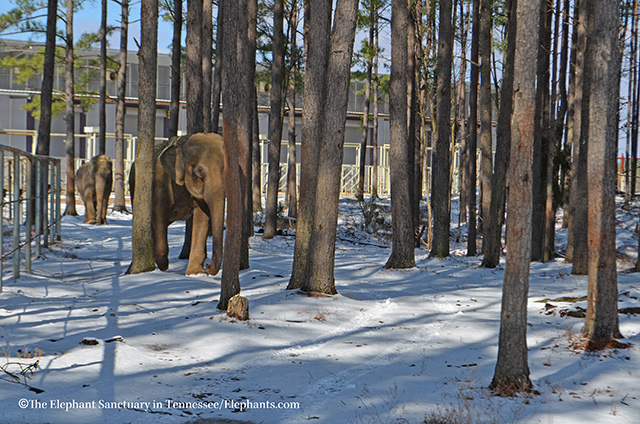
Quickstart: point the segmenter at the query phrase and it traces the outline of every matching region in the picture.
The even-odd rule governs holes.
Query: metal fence
[[[0,179],[2,190],[1,214],[2,226],[0,233],[0,292],[2,292],[4,277],[5,263],[11,258],[13,279],[20,278],[20,269],[23,262],[25,270],[31,270],[32,256],[40,257],[42,248],[61,238],[61,160],[55,158],[33,155],[11,147],[0,145]]]

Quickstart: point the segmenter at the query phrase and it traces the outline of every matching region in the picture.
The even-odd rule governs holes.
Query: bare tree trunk
[[[284,27],[284,0],[274,0],[274,18],[272,50],[272,81],[270,95],[270,136],[268,151],[268,161],[269,165],[268,176],[267,199],[266,203],[264,232],[263,237],[267,239],[275,237],[277,233],[277,217],[280,170],[281,141],[283,128],[282,109],[285,46]]]
[[[511,135],[511,115],[513,111],[513,87],[516,26],[515,21],[515,13],[517,6],[517,0],[508,0],[507,47],[503,72],[503,80],[500,95],[500,107],[498,114],[496,145],[496,157],[492,181],[492,188],[488,218],[485,222],[483,242],[483,258],[482,267],[495,268],[499,263],[502,247],[501,240],[505,209],[506,189],[506,176],[509,162]]]
[[[100,70],[99,93],[99,127],[98,154],[102,155],[106,153],[106,90],[107,68],[107,0],[101,0],[101,15],[100,38]]]
[[[481,76],[480,85],[479,102],[480,120],[480,147],[481,151],[480,166],[480,184],[481,192],[479,228],[484,236],[485,223],[488,219],[492,191],[491,180],[493,173],[493,162],[492,119],[491,72],[492,19],[492,0],[480,0],[480,29],[479,50],[481,62],[480,71]]]
[[[50,145],[52,96],[55,60],[55,41],[57,2],[56,0],[48,0],[45,54],[43,65],[41,92],[40,107],[41,113],[38,131],[36,154],[47,156],[50,154]]]
[[[587,10],[587,45],[585,63],[585,78],[590,91],[588,111],[589,127],[588,131],[589,147],[588,155],[589,205],[589,226],[588,235],[589,257],[589,280],[588,303],[583,333],[593,344],[622,336],[619,330],[615,227],[616,160],[618,126],[619,86],[620,71],[618,31],[619,23],[619,1],[587,0],[583,3]]]
[[[202,72],[203,54],[202,50],[203,10],[203,0],[187,0],[187,19],[186,52],[185,64],[186,70],[185,78],[187,98],[187,134],[194,134],[204,131],[204,127],[202,119],[203,113],[203,76]]]
[[[169,127],[168,134],[169,138],[176,137],[178,132],[180,108],[181,82],[181,42],[183,18],[183,0],[174,0],[173,17],[173,33],[171,59],[171,94],[169,120]]]
[[[570,211],[571,219],[569,224],[568,241],[571,251],[567,250],[567,260],[573,262],[572,274],[581,275],[587,275],[589,264],[587,243],[588,219],[588,200],[587,159],[589,142],[587,132],[588,121],[585,108],[589,103],[589,93],[585,86],[586,82],[584,77],[586,42],[586,31],[585,26],[586,14],[582,5],[585,0],[581,0],[577,11],[576,35],[575,46],[576,50],[575,81],[573,132],[573,141],[574,157],[572,163],[570,198]]]
[[[66,23],[65,58],[65,109],[66,131],[65,151],[67,187],[66,188],[66,206],[64,215],[77,216],[75,193],[75,137],[74,86],[74,47],[73,28],[74,6],[73,0],[66,0]]]
[[[297,164],[296,129],[295,115],[296,99],[296,91],[297,55],[297,8],[298,10],[297,1],[293,0],[291,5],[290,32],[291,68],[289,72],[288,103],[289,110],[288,119],[288,153],[289,151],[287,180],[288,194],[288,216],[293,218],[297,217],[297,172],[296,168]]]
[[[138,114],[138,146],[135,163],[136,183],[135,196],[133,200],[133,209],[137,212],[133,215],[132,228],[132,261],[127,273],[133,274],[151,271],[155,269],[152,253],[153,249],[152,228],[152,183],[154,175],[154,144],[156,111],[157,49],[158,6],[157,0],[141,0],[141,34],[139,58],[140,62],[139,98],[140,104]]]
[[[409,167],[411,166],[409,160],[410,151],[408,138],[416,135],[409,133],[408,124],[408,108],[407,95],[409,78],[413,78],[411,66],[407,66],[408,57],[410,53],[408,49],[407,30],[411,18],[407,0],[392,0],[392,40],[391,76],[389,92],[390,128],[390,151],[389,156],[391,179],[391,207],[393,228],[392,251],[385,267],[395,269],[410,268],[415,266],[412,208]]]
[[[479,69],[478,63],[479,53],[480,21],[479,6],[480,0],[473,0],[473,6],[472,19],[473,23],[472,32],[469,99],[468,138],[467,151],[468,169],[466,173],[467,177],[468,223],[468,235],[467,256],[475,256],[477,252],[476,242],[477,234],[477,213],[476,215],[477,191],[477,138],[478,132],[477,128],[478,116],[478,91]]]
[[[373,85],[372,89],[373,95],[373,124],[372,147],[372,170],[371,193],[371,199],[376,199],[378,196],[378,184],[379,180],[378,171],[378,158],[379,154],[378,149],[378,130],[379,108],[379,80],[378,76],[379,56],[379,50],[378,15],[376,10],[375,18],[374,41],[374,46],[376,53],[373,60]]]
[[[460,66],[460,70],[457,91],[457,105],[458,109],[456,118],[458,123],[458,131],[457,135],[460,145],[460,204],[458,221],[460,225],[467,221],[468,189],[467,185],[468,159],[467,145],[468,141],[468,125],[465,125],[467,114],[467,86],[466,82],[467,66],[467,52],[468,32],[470,12],[465,13],[464,4],[464,0],[459,2],[460,8],[460,18],[462,23],[460,29],[460,55],[462,59]]]
[[[216,40],[216,59],[213,80],[212,107],[211,128],[211,132],[218,133],[220,132],[219,127],[220,103],[222,87],[221,88],[222,72],[223,32],[222,25],[223,19],[223,2],[226,0],[218,0]]]
[[[362,127],[362,138],[360,146],[359,165],[359,185],[356,193],[356,197],[361,200],[364,200],[366,167],[366,156],[368,140],[370,133],[369,125],[370,105],[373,59],[372,55],[367,58],[367,68],[366,73],[364,101]],[[374,33],[373,14],[373,7],[370,11],[369,36],[369,45],[373,44]]]
[[[202,111],[203,131],[207,133],[211,131],[212,105],[211,101],[212,97],[212,8],[212,0],[203,0],[202,52],[202,76],[203,106]]]
[[[224,55],[225,59],[222,65],[225,106],[223,112],[223,133],[225,152],[225,190],[227,198],[227,218],[220,300],[217,308],[226,310],[229,300],[240,291],[239,271],[241,267],[245,221],[245,201],[248,176],[243,173],[247,171],[245,162],[249,147],[251,131],[248,127],[252,114],[244,115],[243,103],[252,108],[249,80],[251,73],[249,38],[249,0],[240,0],[236,2],[224,1],[223,6]]]
[[[125,180],[124,175],[125,171],[124,160],[125,145],[124,136],[124,127],[126,110],[125,105],[126,81],[127,51],[129,3],[128,0],[121,0],[121,26],[120,41],[119,64],[117,79],[117,101],[116,110],[115,143],[114,184],[115,200],[113,210],[120,212],[127,212],[125,201]]]
[[[252,144],[251,154],[252,156],[252,194],[253,198],[252,203],[252,208],[254,213],[263,211],[262,202],[261,171],[261,147],[259,125],[257,93],[257,89],[255,89],[253,95],[253,121]]]
[[[304,0],[305,27],[304,31],[305,43],[305,56],[304,111],[302,125],[302,136],[300,184],[300,198],[296,230],[296,239],[294,249],[294,257],[291,276],[287,289],[299,289],[303,287],[306,278],[308,262],[309,248],[314,221],[318,175],[319,152],[321,143],[321,127],[324,120],[325,84],[325,74],[327,66],[329,53],[329,44],[326,39],[330,31],[332,2],[328,0],[315,0],[312,5],[311,0]]]
[[[527,304],[531,248],[532,170],[532,145],[536,102],[535,87],[536,69],[530,64],[535,63],[538,47],[538,25],[540,14],[540,0],[518,1],[516,12],[516,23],[517,27],[514,68],[514,91],[511,142],[508,182],[509,186],[508,196],[507,235],[509,243],[504,278],[498,356],[494,375],[490,388],[506,394],[523,391],[530,391],[532,386],[529,375],[526,333],[527,329]]]

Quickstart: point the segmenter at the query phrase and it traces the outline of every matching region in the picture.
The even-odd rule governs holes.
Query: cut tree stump
[[[227,313],[228,317],[235,318],[239,320],[244,321],[249,319],[249,310],[248,299],[239,295],[235,295],[229,300],[228,304]]]

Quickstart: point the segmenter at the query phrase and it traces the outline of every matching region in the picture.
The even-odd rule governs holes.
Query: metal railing
[[[26,270],[31,270],[32,257],[41,255],[42,248],[61,238],[61,160],[55,158],[33,155],[15,148],[0,145],[0,185],[2,189],[1,215],[2,223],[0,234],[0,292],[2,292],[4,277],[4,264],[10,257],[12,262],[13,279],[19,278],[22,260]],[[12,237],[5,247],[5,235]]]

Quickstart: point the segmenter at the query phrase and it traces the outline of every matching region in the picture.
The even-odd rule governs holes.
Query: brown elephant
[[[107,155],[98,155],[83,164],[78,170],[75,177],[76,187],[85,205],[85,214],[84,223],[96,224],[98,225],[107,224],[106,215],[107,217],[108,203],[112,188],[112,161]]]
[[[207,266],[207,271],[213,275],[218,274],[222,262],[225,200],[224,181],[224,154],[222,137],[213,133],[176,137],[155,148],[155,173],[153,183],[153,195],[152,224],[154,253],[154,260],[161,271],[168,270],[168,251],[167,228],[173,222],[187,219],[193,212],[193,226],[192,239],[186,275],[193,275],[205,273],[203,265],[206,255],[206,243],[210,227],[213,240],[212,262]],[[132,167],[130,182],[132,197],[135,190],[135,174]]]

